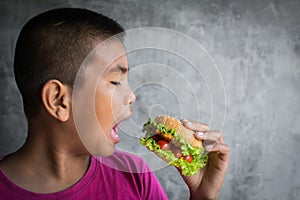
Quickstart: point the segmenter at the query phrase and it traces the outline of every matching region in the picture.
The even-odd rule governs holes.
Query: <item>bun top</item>
[[[156,117],[154,121],[157,123],[163,124],[167,127],[165,128],[171,129],[175,129],[176,131],[180,130],[180,126],[182,125],[180,121],[177,119],[173,117],[169,116],[160,115]]]
[[[194,137],[194,131],[186,128],[182,124],[179,120],[170,116],[160,115],[156,117],[154,121],[157,123],[159,123],[165,125],[167,129],[175,129],[177,134],[182,136],[187,143],[194,147],[198,148],[202,147],[202,141],[198,140]]]

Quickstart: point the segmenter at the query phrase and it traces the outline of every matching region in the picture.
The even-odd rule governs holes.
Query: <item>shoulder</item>
[[[111,168],[116,169],[120,171],[134,173],[141,173],[150,172],[151,170],[147,163],[144,160],[144,159],[136,155],[129,153],[117,150],[111,156],[105,157],[95,157],[100,164],[105,165]]]

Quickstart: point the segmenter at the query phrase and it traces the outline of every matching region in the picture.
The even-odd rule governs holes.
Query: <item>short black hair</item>
[[[72,87],[75,80],[76,74],[85,58],[88,54],[95,46],[95,42],[103,40],[115,35],[124,33],[124,28],[114,20],[99,13],[85,9],[77,8],[57,8],[41,13],[31,19],[25,24],[20,32],[16,45],[14,61],[14,69],[15,79],[23,99],[24,110],[27,118],[34,116],[39,110],[41,103],[40,93],[43,86],[49,79],[56,79]]]

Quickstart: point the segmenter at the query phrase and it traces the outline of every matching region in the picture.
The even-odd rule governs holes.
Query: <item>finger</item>
[[[229,158],[230,150],[229,146],[227,144],[217,143],[213,145],[207,145],[205,148],[207,152],[215,152],[219,153],[220,158],[223,160],[227,160]]]
[[[201,140],[217,141],[220,142],[221,134],[221,132],[219,131],[206,131],[208,132],[197,131],[194,135],[196,139]]]
[[[209,129],[208,125],[203,123],[193,121],[185,120],[187,119],[182,119],[180,120],[185,127],[192,130],[197,131],[208,131]]]
[[[222,133],[220,137],[218,140],[219,143],[224,143],[224,138],[223,140]]]

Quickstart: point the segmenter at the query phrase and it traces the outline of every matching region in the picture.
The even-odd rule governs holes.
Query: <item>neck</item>
[[[38,192],[55,192],[69,187],[78,181],[84,174],[88,168],[90,155],[81,153],[75,151],[79,146],[80,141],[76,133],[68,132],[62,132],[66,128],[50,125],[52,126],[46,126],[42,124],[37,124],[33,121],[29,123],[28,137],[23,147],[19,150],[5,159],[0,164],[0,166],[5,174],[16,184],[28,190]],[[46,127],[54,127],[50,129]]]

